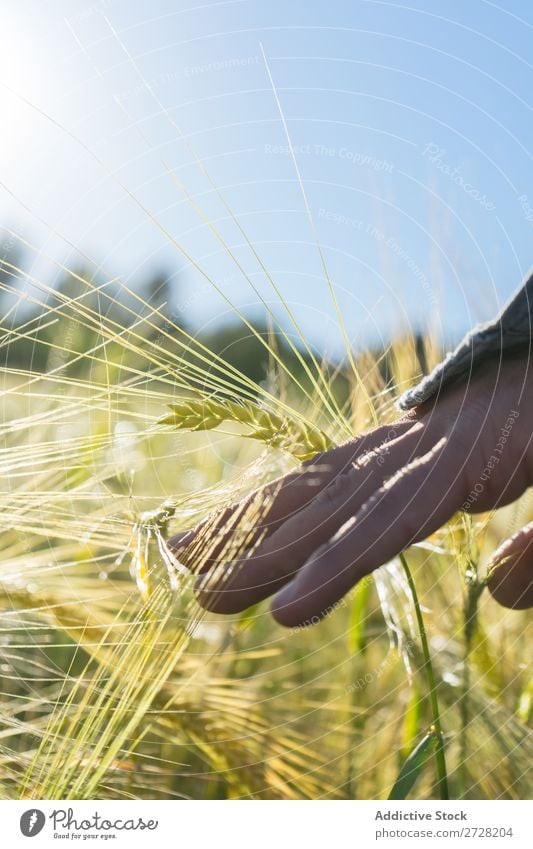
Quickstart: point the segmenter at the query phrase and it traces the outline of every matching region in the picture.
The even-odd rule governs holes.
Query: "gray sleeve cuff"
[[[532,346],[533,310],[533,271],[526,279],[521,288],[504,307],[498,316],[492,321],[479,325],[467,334],[455,350],[447,354],[444,360],[438,365],[414,387],[402,395],[397,402],[400,409],[407,410],[434,398],[451,385],[467,380],[474,369],[491,357],[519,351],[530,351]]]

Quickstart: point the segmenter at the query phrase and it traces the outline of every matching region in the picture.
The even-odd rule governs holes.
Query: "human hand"
[[[467,382],[449,390],[431,406],[417,408],[388,425],[382,426],[317,457],[297,471],[253,494],[248,500],[259,499],[268,506],[259,531],[264,535],[259,545],[236,561],[215,568],[213,580],[200,576],[197,587],[201,605],[219,613],[235,613],[273,594],[272,613],[278,622],[287,626],[311,624],[326,615],[355,583],[406,548],[434,532],[460,508],[479,513],[513,502],[533,481],[533,369],[525,358],[501,363],[488,363]],[[533,522],[496,552],[488,584],[490,592],[503,605],[517,609],[533,606]],[[206,568],[213,566],[228,540],[228,524],[242,504],[223,509],[211,525],[216,536]],[[168,542],[182,562],[194,569],[189,553],[204,524]]]

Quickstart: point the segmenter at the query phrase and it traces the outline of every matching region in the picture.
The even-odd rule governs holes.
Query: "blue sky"
[[[432,324],[448,344],[477,320],[489,318],[533,265],[532,66],[528,59],[533,31],[533,7],[528,2],[355,0],[322,2],[239,0],[219,3],[52,0],[4,0],[0,98],[8,129],[0,140],[0,221],[22,233],[41,250],[29,264],[30,271],[53,281],[56,272],[46,257],[79,265],[80,251],[131,284],[161,267],[173,276],[171,311],[180,309],[201,326],[230,313],[226,298],[259,315],[259,298],[244,277],[278,313],[278,298],[228,210],[228,205],[307,333],[321,346],[332,351],[340,339],[323,266],[333,282],[350,337],[356,347],[411,327]],[[205,221],[209,220],[232,251],[240,270]],[[203,275],[214,281],[224,296],[216,293]]]

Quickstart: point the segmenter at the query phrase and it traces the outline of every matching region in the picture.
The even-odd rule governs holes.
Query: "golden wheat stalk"
[[[249,438],[256,439],[268,445],[288,452],[301,461],[310,459],[317,454],[332,447],[333,443],[327,434],[319,428],[287,416],[282,416],[249,401],[239,401],[207,397],[199,399],[180,399],[179,403],[169,405],[172,412],[159,420],[158,424],[191,431],[209,430],[217,427],[225,421],[235,421],[251,429],[244,435]]]

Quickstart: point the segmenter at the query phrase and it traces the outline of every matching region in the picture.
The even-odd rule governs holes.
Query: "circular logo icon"
[[[38,809],[29,809],[23,813],[20,819],[20,829],[23,835],[27,837],[33,837],[40,833],[44,826],[46,821],[45,813]]]

